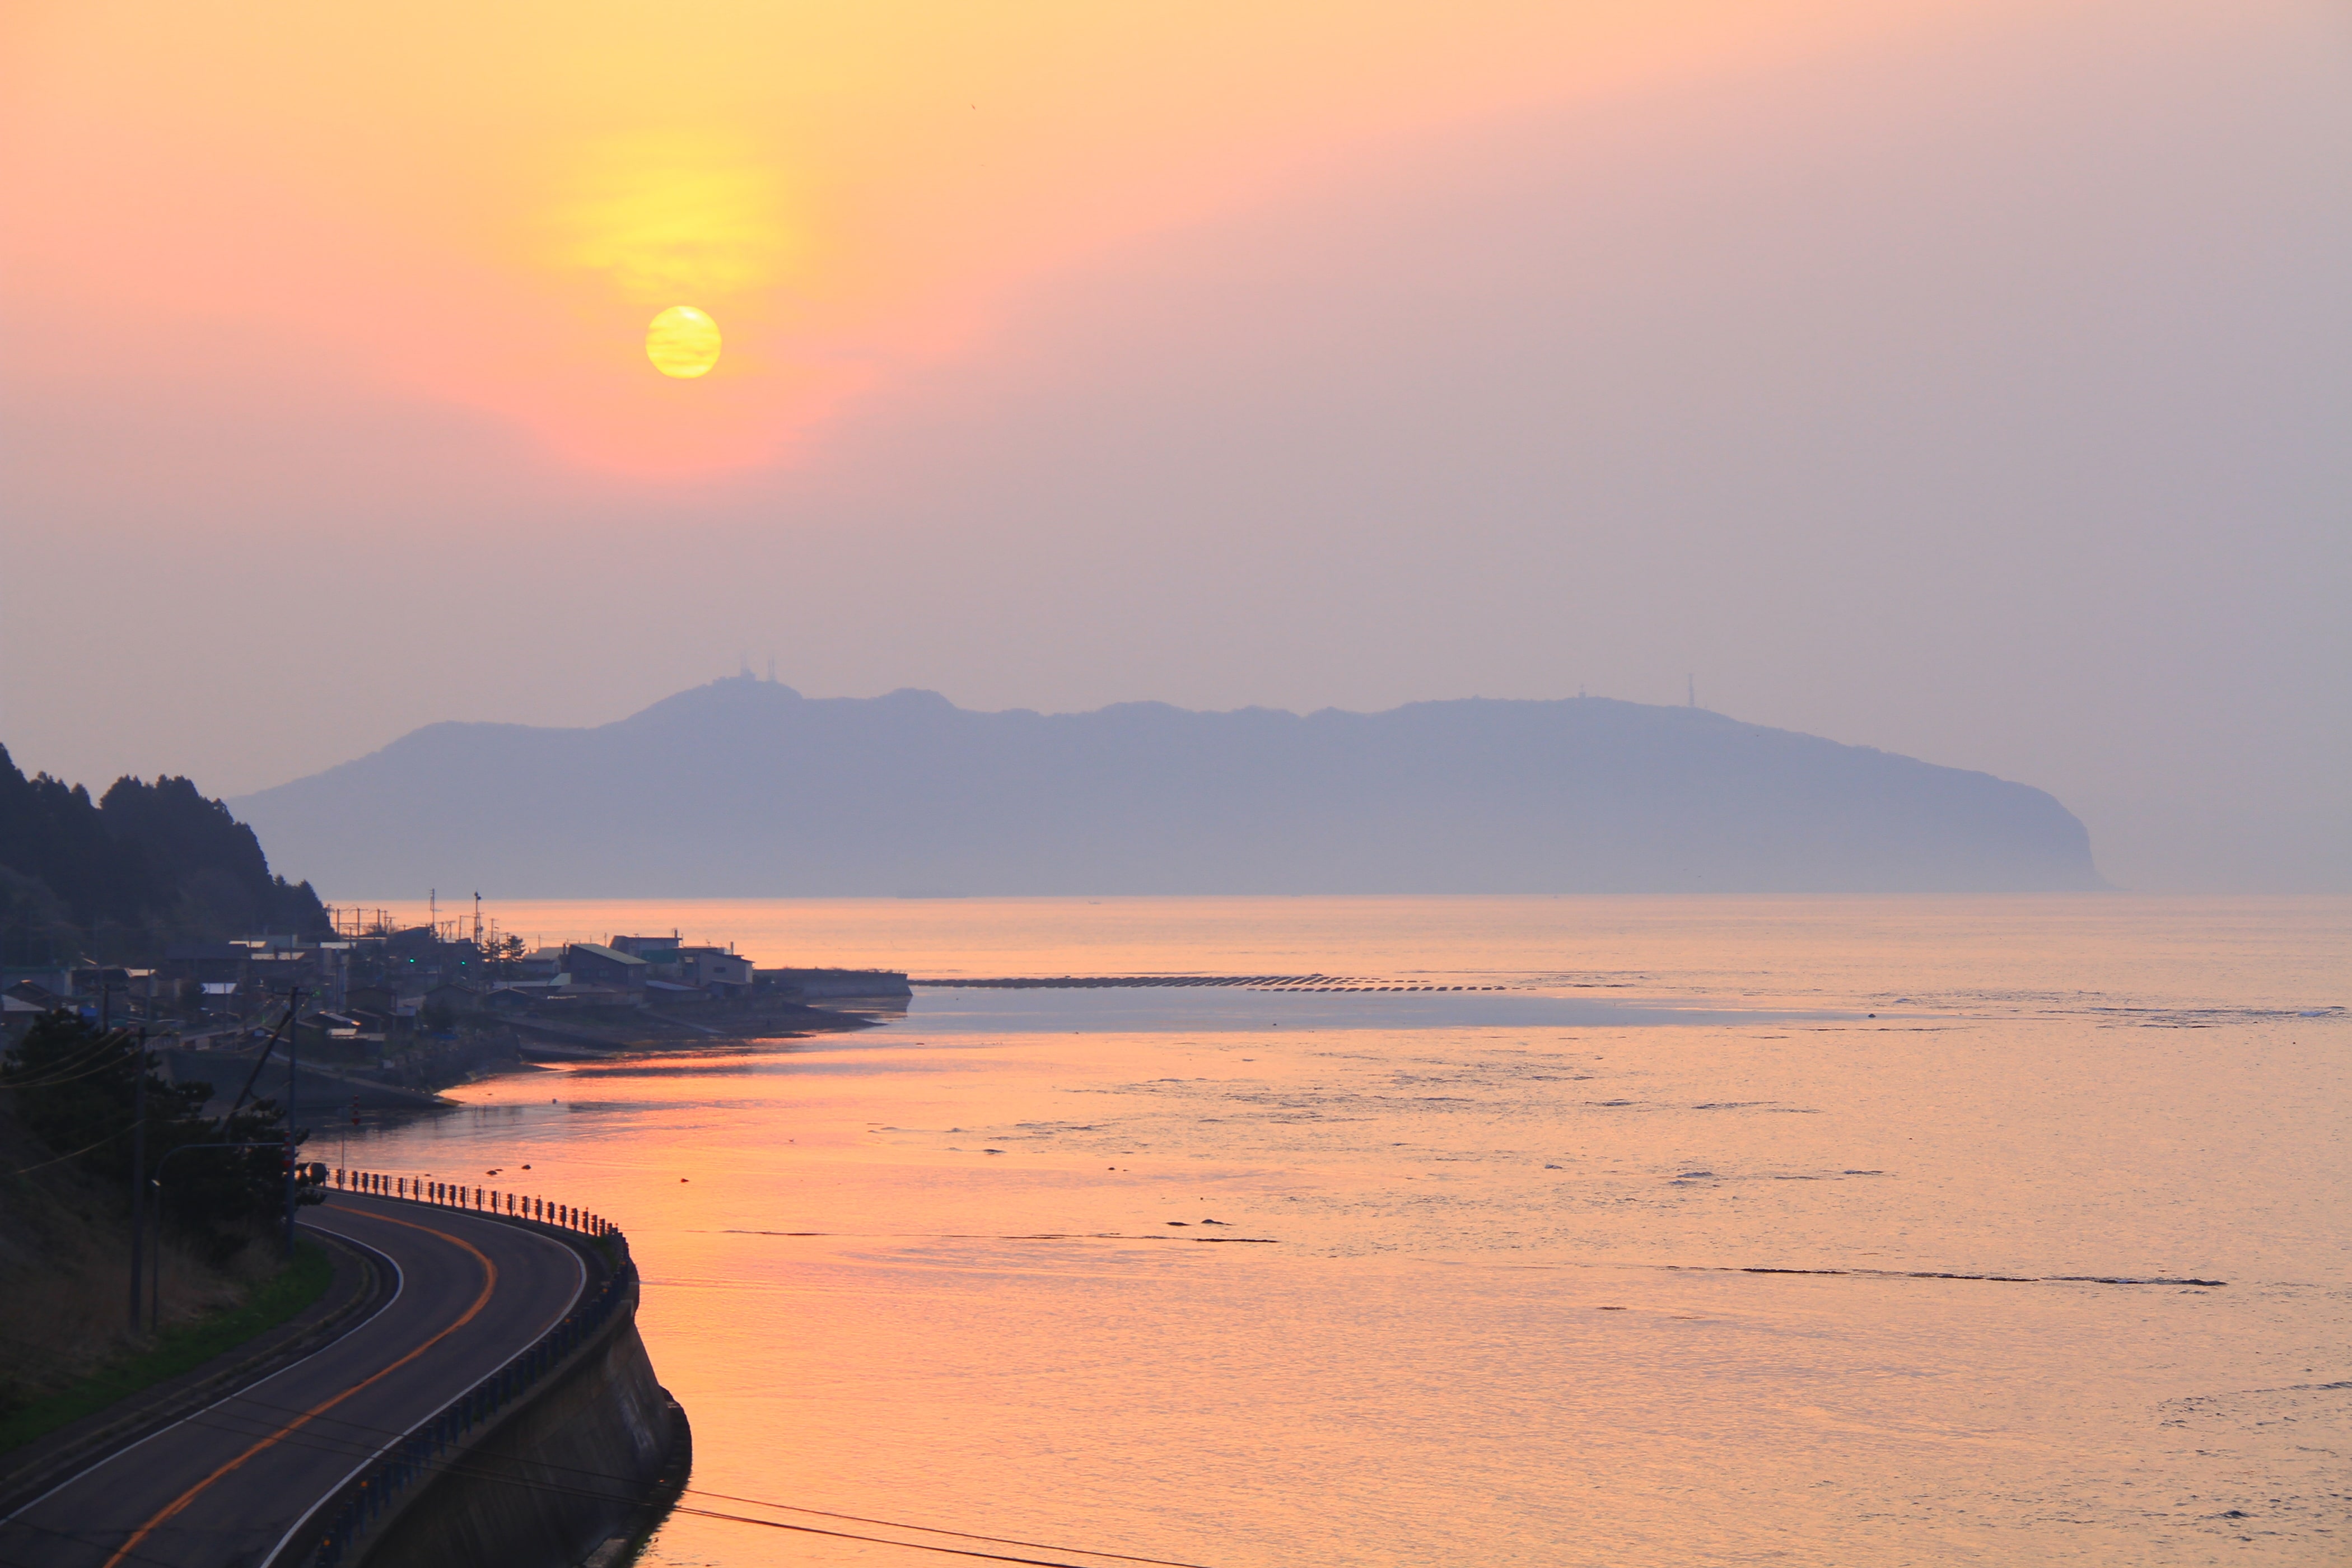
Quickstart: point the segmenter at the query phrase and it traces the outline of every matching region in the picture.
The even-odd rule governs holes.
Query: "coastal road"
[[[581,1255],[551,1237],[462,1211],[340,1194],[304,1213],[303,1225],[373,1250],[394,1275],[389,1299],[367,1320],[307,1357],[87,1468],[0,1521],[0,1568],[266,1568],[291,1531],[374,1454],[527,1347],[570,1310],[590,1280]]]

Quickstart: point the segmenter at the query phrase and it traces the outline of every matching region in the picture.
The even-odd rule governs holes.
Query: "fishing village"
[[[763,966],[727,944],[628,932],[533,946],[484,919],[478,900],[473,916],[401,926],[386,911],[326,907],[306,931],[167,943],[146,965],[73,961],[8,967],[0,994],[11,1042],[39,1017],[64,1008],[101,1027],[142,1030],[161,1076],[173,1082],[209,1082],[222,1100],[239,1091],[308,1109],[420,1110],[442,1103],[437,1089],[538,1062],[593,1059],[628,1052],[856,1030],[904,1012],[910,988],[904,972]]]

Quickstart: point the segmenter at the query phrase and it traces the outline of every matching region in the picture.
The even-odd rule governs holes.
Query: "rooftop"
[[[645,965],[646,961],[633,954],[624,952],[613,948],[600,944],[581,942],[572,944],[572,951],[585,952],[607,961],[625,965]]]

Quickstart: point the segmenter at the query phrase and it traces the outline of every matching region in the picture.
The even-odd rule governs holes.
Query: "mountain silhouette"
[[[362,759],[230,803],[287,863],[343,898],[407,898],[430,886],[494,889],[499,897],[1160,894],[2019,891],[2101,889],[2084,825],[2046,792],[1986,775],[1685,709],[1602,700],[1426,701],[1382,712],[1193,711],[1139,702],[1076,714],[969,711],[920,689],[868,699],[806,699],[784,685],[742,677],[681,692],[623,721],[586,730],[456,722],[428,725]]]

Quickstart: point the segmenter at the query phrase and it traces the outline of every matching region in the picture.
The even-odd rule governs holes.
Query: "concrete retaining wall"
[[[655,1495],[674,1449],[686,1439],[667,1393],[659,1387],[634,1322],[634,1300],[627,1313],[575,1362],[421,1490],[373,1540],[359,1562],[366,1568],[572,1568],[615,1535],[628,1535],[656,1503]]]
[[[338,1069],[303,1063],[298,1069],[301,1112],[332,1116],[355,1103],[362,1110],[415,1110],[446,1108],[451,1102],[433,1092],[349,1075]],[[158,1050],[165,1075],[175,1083],[209,1082],[215,1094],[207,1108],[215,1114],[226,1111],[254,1066],[254,1052]],[[255,1078],[252,1097],[275,1099],[282,1108],[286,1105],[289,1075],[282,1057],[274,1056]]]
[[[684,1488],[692,1450],[684,1414],[657,1383],[635,1322],[639,1284],[618,1231],[597,1236],[516,1218],[503,1220],[559,1239],[578,1251],[594,1281],[582,1309],[398,1443],[319,1506],[278,1561],[315,1568],[572,1568],[593,1556],[608,1563],[649,1531]]]

